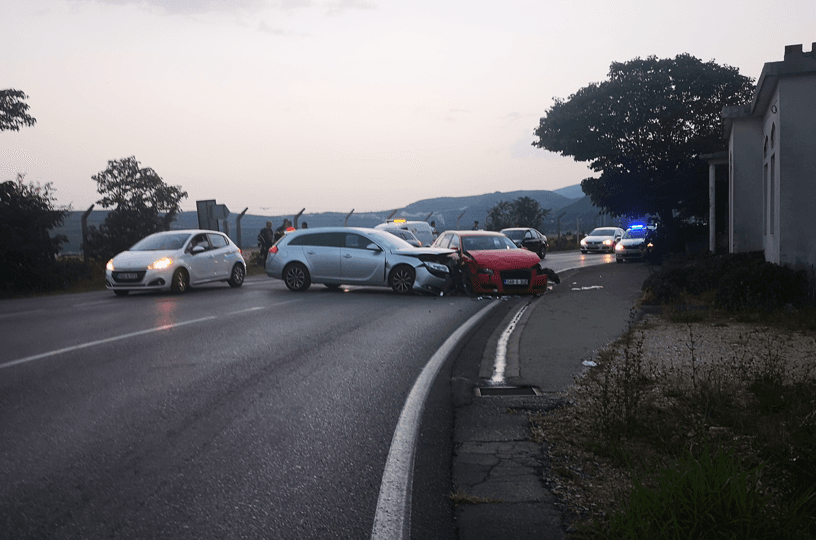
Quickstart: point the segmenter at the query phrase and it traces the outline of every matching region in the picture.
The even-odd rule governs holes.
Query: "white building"
[[[816,235],[812,232],[816,224],[816,56],[813,45],[811,52],[804,53],[801,45],[786,46],[784,61],[765,63],[750,104],[723,108],[724,136],[728,143],[728,153],[700,156],[708,160],[710,167],[711,220],[710,249],[714,252],[723,251],[726,233],[728,253],[763,251],[767,261],[797,269],[813,269],[816,264]],[[721,175],[717,174],[717,164],[727,164],[728,206],[716,196],[723,193]]]

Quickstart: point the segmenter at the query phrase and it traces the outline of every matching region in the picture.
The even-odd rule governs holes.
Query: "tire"
[[[229,285],[234,288],[239,287],[243,284],[245,276],[245,271],[243,265],[237,262],[233,267],[228,282]]]
[[[587,254],[587,251],[585,250],[581,250],[582,255],[583,254]]]
[[[130,290],[115,290],[113,291],[116,296],[123,297],[128,295],[129,291]]]
[[[288,265],[284,270],[283,275],[283,279],[288,289],[292,291],[299,292],[305,291],[311,284],[309,273],[307,269],[303,264],[295,262]]]
[[[182,294],[188,290],[189,286],[189,275],[185,269],[179,267],[174,273],[172,279],[171,288],[171,292],[177,294]]]
[[[406,265],[399,265],[391,273],[389,277],[389,284],[396,293],[403,295],[411,294],[413,291],[413,287],[416,276],[414,268]]]

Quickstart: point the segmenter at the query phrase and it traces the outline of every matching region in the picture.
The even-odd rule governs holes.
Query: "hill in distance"
[[[597,219],[598,209],[592,206],[588,197],[584,197],[579,184],[555,191],[531,190],[500,192],[464,197],[441,197],[417,201],[397,210],[392,217],[420,221],[434,221],[439,231],[459,228],[470,229],[475,221],[484,226],[488,210],[503,200],[509,202],[522,197],[531,197],[550,212],[541,229],[544,234],[554,234],[558,231],[557,216],[567,212],[561,219],[561,231],[574,230],[579,216],[584,224],[591,224]],[[396,209],[375,212],[353,213],[349,216],[347,212],[329,212],[314,214],[305,213],[297,220],[300,226],[306,221],[310,227],[339,226],[372,227],[385,221]],[[294,215],[269,216],[245,214],[241,220],[241,231],[236,230],[236,219],[239,214],[231,213],[227,221],[229,236],[243,248],[256,247],[257,235],[269,219],[273,224],[273,228],[280,226],[285,218],[292,220]],[[63,245],[63,253],[79,253],[81,249],[81,212],[69,212],[63,226],[53,230],[51,234],[64,234],[70,241]],[[198,228],[197,212],[181,212],[172,226],[173,229]],[[104,221],[108,211],[94,211],[89,217],[87,224],[97,226]],[[581,192],[581,198],[569,197]]]

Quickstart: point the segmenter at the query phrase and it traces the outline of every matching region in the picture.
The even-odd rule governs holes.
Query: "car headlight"
[[[626,249],[625,246],[619,243],[619,244],[616,245],[615,248],[616,251],[622,251]]]
[[[148,269],[153,270],[163,270],[168,268],[173,265],[173,260],[168,257],[164,257],[157,260],[148,266]]]
[[[477,272],[478,274],[489,275],[491,276],[494,275],[494,271],[492,269],[486,268],[479,268]]]
[[[580,242],[581,245],[586,245],[586,239],[582,239]]]
[[[603,244],[607,246],[611,245],[615,242],[614,241],[610,239],[607,239],[603,241]]]
[[[115,269],[113,263],[113,259],[111,259],[107,262],[106,266],[106,270],[110,271],[114,271]]]
[[[442,264],[431,262],[424,262],[425,266],[430,270],[437,272],[443,273],[447,273],[448,271],[448,267]]]

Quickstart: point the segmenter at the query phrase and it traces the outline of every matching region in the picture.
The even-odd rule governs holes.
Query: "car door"
[[[340,259],[344,233],[334,232],[324,232],[322,233],[313,233],[300,238],[304,256],[310,271],[312,281],[322,282],[326,281],[333,282],[340,282],[341,274],[341,268]]]
[[[215,275],[215,260],[211,257],[212,252],[209,240],[207,234],[201,233],[194,236],[191,240],[186,250],[186,254],[188,258],[190,273],[190,283],[195,283],[209,280]],[[193,252],[197,246],[204,246],[204,251]]]
[[[386,254],[381,248],[373,249],[367,248],[372,244],[376,245],[372,240],[361,234],[348,232],[344,234],[344,246],[341,250],[342,283],[357,284],[384,285],[386,280],[385,272]]]
[[[212,269],[213,273],[212,277],[216,279],[225,279],[229,278],[231,270],[231,262],[229,244],[228,240],[224,235],[216,233],[208,233],[208,238],[211,246],[210,257],[212,261]]]

